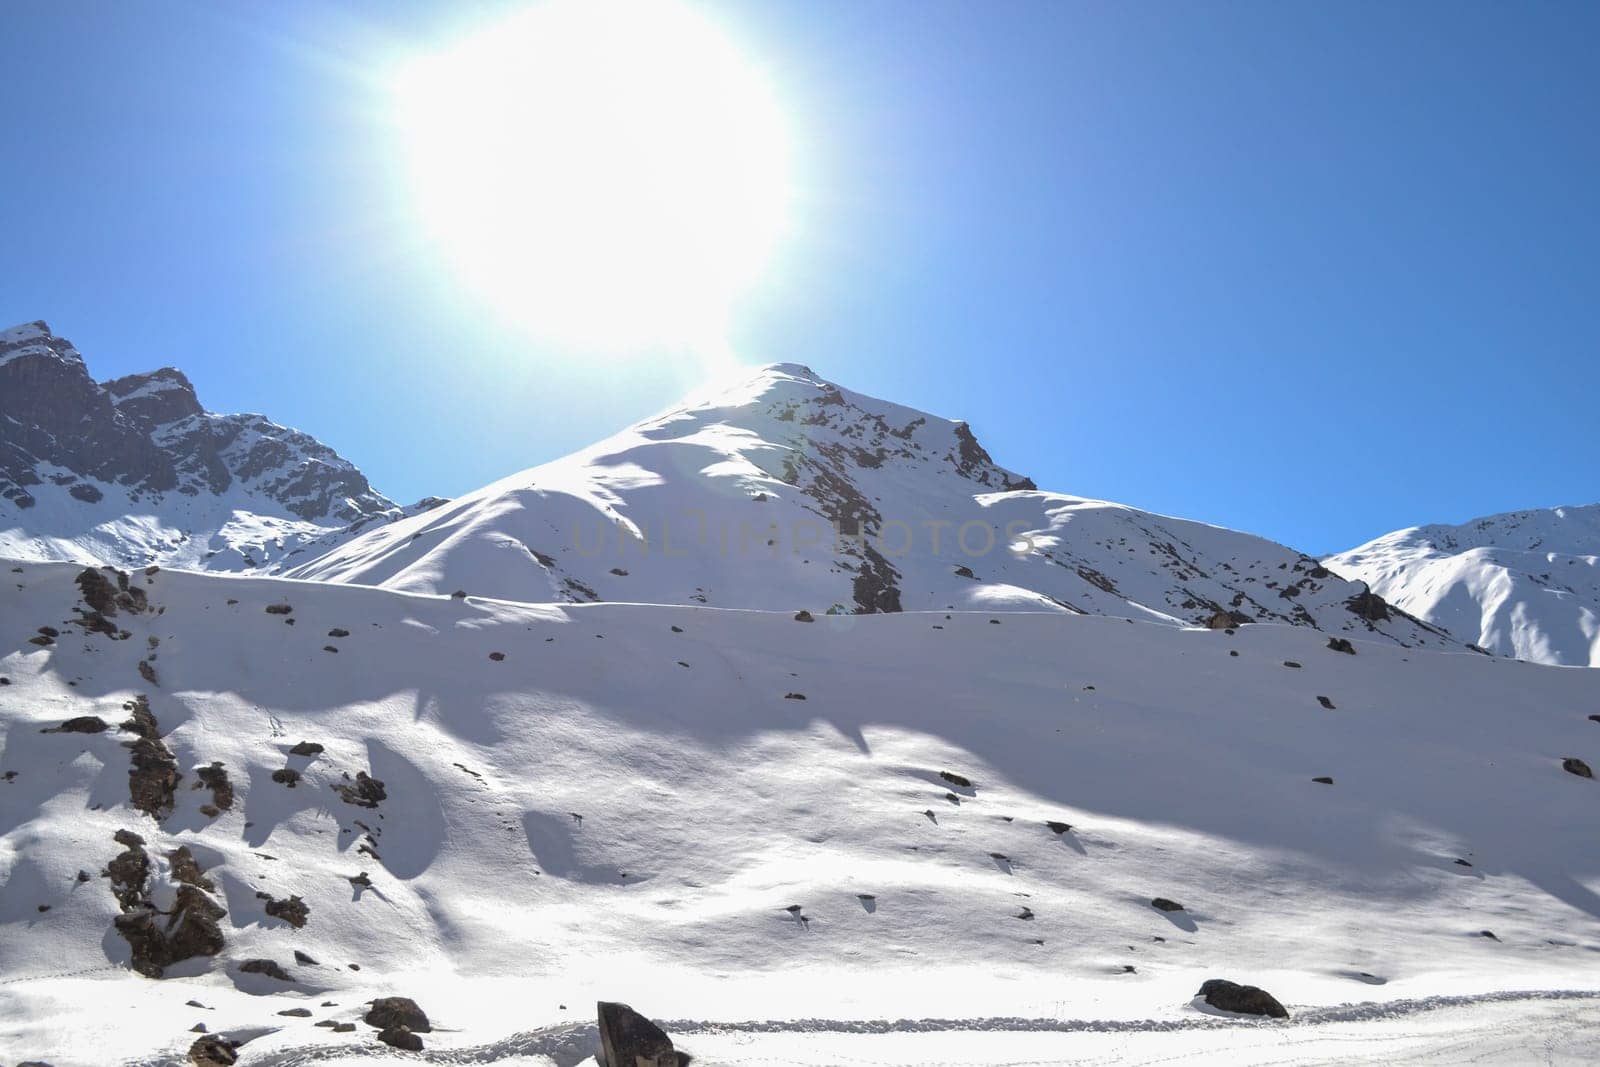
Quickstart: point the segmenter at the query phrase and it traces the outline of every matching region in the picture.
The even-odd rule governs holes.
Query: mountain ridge
[[[1367,582],[1378,594],[1464,639],[1499,655],[1558,665],[1600,666],[1600,504],[1516,510],[1479,517],[1460,524],[1430,524],[1397,530],[1325,559],[1328,566]]]
[[[328,543],[335,534],[400,517],[432,502],[402,508],[372,488],[358,468],[312,436],[254,413],[218,414],[205,410],[185,373],[172,366],[95,382],[81,353],[40,319],[0,331],[0,554],[16,557],[245,571],[259,570],[305,546]]]

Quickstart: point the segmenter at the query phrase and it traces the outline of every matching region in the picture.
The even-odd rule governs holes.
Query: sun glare
[[[725,346],[729,308],[758,275],[786,225],[789,187],[785,124],[764,75],[706,18],[674,0],[548,0],[405,69],[395,89],[420,220],[456,270],[502,312],[543,336],[602,349],[667,343],[711,349]]]

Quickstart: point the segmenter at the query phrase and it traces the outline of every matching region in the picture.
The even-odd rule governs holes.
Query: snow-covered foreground
[[[72,626],[78,566],[21,563],[0,573],[0,970],[0,1061],[168,1063],[185,1054],[195,1023],[239,1039],[241,1064],[416,1061],[375,1044],[361,1005],[375,996],[414,996],[433,1018],[425,1062],[576,1063],[591,1054],[594,1000],[619,999],[679,1027],[680,1045],[711,1063],[1042,1063],[1212,1056],[1237,1062],[1306,1062],[1362,1056],[1459,1063],[1474,1033],[1492,1058],[1594,1059],[1600,970],[1600,783],[1562,770],[1567,757],[1600,764],[1600,674],[1357,641],[1350,656],[1307,627],[1250,625],[1231,633],[1059,613],[919,612],[795,620],[789,613],[617,604],[552,606],[408,595],[375,588],[165,572],[132,576],[151,608],[110,617],[126,640]],[[154,902],[170,902],[181,879],[168,853],[186,845],[223,908],[221,953],[172,964],[160,980],[133,974],[107,869],[124,828],[146,840]],[[129,733],[117,728],[142,693],[181,775],[172,813],[159,820],[130,807]],[[1287,1024],[1215,1017],[1190,1002],[1201,982],[1217,976],[1264,986],[1291,1010]],[[221,762],[236,796],[213,817],[195,769]],[[307,905],[303,928],[267,914],[260,894]],[[104,718],[106,732],[41,732],[80,715]],[[239,971],[249,959],[273,959],[292,980]],[[384,783],[380,800],[356,788],[358,771]],[[346,1035],[314,1025],[325,1019],[358,1022]]]

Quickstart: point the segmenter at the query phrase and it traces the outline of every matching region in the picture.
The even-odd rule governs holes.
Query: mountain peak
[[[68,340],[55,336],[44,319],[17,325],[0,331],[0,367],[31,356],[45,357],[67,364],[82,365],[82,357]]]
[[[117,410],[150,428],[204,413],[193,386],[182,372],[172,367],[163,367],[154,371],[129,375],[102,383],[102,388],[109,393]]]

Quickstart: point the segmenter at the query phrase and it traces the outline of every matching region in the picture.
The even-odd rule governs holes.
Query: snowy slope
[[[1397,531],[1324,560],[1337,573],[1368,582],[1375,592],[1404,609],[1494,653],[1543,663],[1600,666],[1600,504],[1513,512],[1486,517],[1459,525],[1430,525]]]
[[[1039,491],[1030,480],[997,466],[965,425],[839,388],[800,366],[782,363],[633,427],[572,456],[516,474],[420,516],[377,528],[287,572],[295,577],[430,593],[466,592],[522,601],[675,603],[791,611],[1014,610],[1116,615],[1188,625],[1231,611],[1243,620],[1314,626],[1334,634],[1377,635],[1409,646],[1444,647],[1444,635],[1397,613],[1301,553],[1258,537],[1118,505]]]
[[[162,565],[234,571],[277,570],[299,553],[317,552],[372,525],[424,510],[433,500],[404,510],[371,489],[361,471],[311,436],[256,415],[219,415],[203,410],[187,377],[171,367],[99,383],[91,378],[80,352],[40,321],[0,331],[0,556],[114,563],[126,566]]]
[[[1600,783],[1562,770],[1569,756],[1600,764],[1600,674],[1357,638],[1349,656],[1306,627],[1258,624],[1227,632],[1054,612],[927,612],[819,617],[695,606],[535,605],[263,578],[136,571],[120,608],[85,634],[77,566],[20,563],[0,577],[0,1061],[175,1063],[199,1024],[240,1039],[244,1065],[328,1062],[321,1050],[375,1051],[370,1027],[336,1035],[315,1022],[356,1020],[366,999],[414,996],[436,1023],[427,1045],[472,1062],[573,1065],[592,1051],[592,1002],[620,998],[666,1020],[703,1063],[1056,1062],[1193,1055],[1286,1062],[1295,1046],[1391,1059],[1451,1057],[1450,1021],[1579,1062],[1600,1050],[1593,1009],[1600,947]],[[132,974],[108,868],[124,828],[143,837],[157,903],[180,890],[169,852],[186,845],[220,905],[221,952],[173,965],[160,980]],[[1252,982],[1276,994],[1296,1018],[1271,1027],[1203,1015],[1190,998],[1212,976]],[[139,753],[180,773],[170,815],[131,808],[129,707],[142,693],[154,718]],[[218,761],[231,782],[233,806],[209,816],[196,771]],[[267,915],[261,893],[308,906],[303,929]],[[384,783],[374,807],[347,802],[359,771]],[[43,732],[89,714],[112,724],[104,733]],[[253,957],[280,963],[290,982],[239,971]],[[288,754],[302,740],[325,746],[314,757]]]

